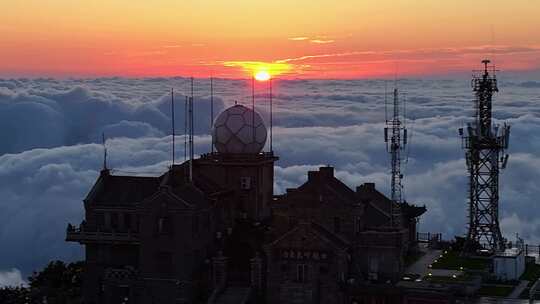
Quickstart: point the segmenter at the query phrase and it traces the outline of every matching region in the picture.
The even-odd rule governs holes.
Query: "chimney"
[[[308,181],[315,181],[317,177],[319,172],[317,171],[308,171]]]
[[[334,168],[330,166],[325,166],[327,167],[320,167],[319,170],[321,174],[321,176],[328,178],[330,178],[334,177]]]
[[[367,191],[367,192],[374,191],[375,189],[375,183],[365,183],[357,187],[356,188],[356,192]]]
[[[104,177],[109,176],[110,176],[110,170],[105,168],[106,169],[102,169],[100,172],[100,176]]]

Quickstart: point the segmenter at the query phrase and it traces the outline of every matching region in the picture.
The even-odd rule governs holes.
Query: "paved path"
[[[520,294],[524,291],[523,290],[527,288],[529,281],[525,280],[521,280],[519,284],[519,285],[516,286],[512,292],[508,297],[508,298],[515,299],[519,298]]]
[[[433,261],[441,255],[442,251],[443,250],[428,250],[420,259],[406,269],[406,273],[411,274],[418,274],[422,276],[422,277],[426,275],[429,271],[430,270],[428,266],[433,263]]]
[[[483,297],[478,300],[475,304],[529,304],[529,300],[523,299],[517,299],[497,298],[487,297]],[[539,303],[538,301],[534,301],[535,304]]]

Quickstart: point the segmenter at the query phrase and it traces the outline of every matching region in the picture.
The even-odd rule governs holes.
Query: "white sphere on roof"
[[[212,134],[213,143],[219,153],[259,153],[263,148],[265,144],[267,136],[267,131],[262,118],[258,113],[242,105],[234,105],[219,114],[214,123]]]

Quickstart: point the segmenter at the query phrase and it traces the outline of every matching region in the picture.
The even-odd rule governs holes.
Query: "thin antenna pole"
[[[211,133],[213,129],[214,115],[214,110],[213,91],[213,76],[211,76],[210,81],[210,89],[211,95],[210,99],[211,103],[211,116],[210,127],[210,131]],[[211,142],[211,151],[213,154],[214,150],[214,146],[212,140]]]
[[[175,163],[175,120],[174,101],[174,90],[175,89],[171,88],[171,110],[172,130],[172,163],[173,167]]]
[[[191,183],[193,180],[193,163],[194,153],[193,136],[194,132],[193,128],[194,124],[193,109],[193,102],[194,98],[193,96],[194,92],[193,88],[194,84],[194,80],[192,76],[191,79],[191,98],[189,104],[190,130],[190,137],[189,142],[190,150],[190,154],[189,179]]]
[[[397,59],[395,63],[395,67],[394,84],[394,88],[397,89],[398,87],[398,63]]]
[[[494,41],[495,39],[494,28],[493,24],[490,25],[491,37],[490,54],[490,58],[492,59],[496,59],[494,57]]]
[[[252,116],[252,142],[254,145],[255,141],[255,78],[256,77],[252,76]]]
[[[402,99],[401,97],[402,103],[402,119],[402,124],[405,128],[406,126],[406,119],[407,115],[406,110],[406,101],[407,97],[406,93],[402,93]]]
[[[188,106],[189,98],[186,94],[185,98],[184,111],[184,155],[184,161],[188,160],[187,159],[187,152],[188,132]]]
[[[385,103],[385,121],[388,122],[387,105],[387,82],[385,79],[384,99]]]
[[[273,152],[273,106],[272,87],[272,78],[270,78],[269,83],[270,101],[270,152]]]
[[[107,152],[105,136],[104,132],[102,132],[102,143],[104,156],[103,159],[103,170],[108,170],[107,165]]]

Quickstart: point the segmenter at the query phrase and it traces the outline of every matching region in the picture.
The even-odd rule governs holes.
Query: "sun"
[[[257,71],[254,76],[256,80],[261,81],[266,81],[270,79],[271,77],[271,76],[268,71],[261,70],[263,71]]]

